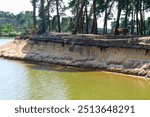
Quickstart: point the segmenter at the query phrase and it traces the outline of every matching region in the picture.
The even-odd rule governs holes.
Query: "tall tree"
[[[124,1],[126,2],[125,9],[125,19],[124,28],[127,28],[128,17],[129,13],[129,3],[130,5],[129,0]]]
[[[96,9],[96,1],[98,0],[93,0],[93,7],[92,5],[93,9],[93,21],[91,33],[95,34],[99,33],[97,31],[97,22]]]
[[[133,7],[132,6],[131,15],[132,15],[131,18],[132,18],[131,21],[131,34],[133,35],[134,34],[135,24],[135,12]]]
[[[115,2],[116,1],[106,0],[104,4],[104,9],[105,7],[104,11],[105,13],[104,19],[103,32],[103,34],[107,34],[107,24],[109,16],[111,13],[112,8]]]
[[[115,33],[113,34],[118,35],[120,33],[117,31],[119,27],[119,22],[121,14],[123,4],[123,0],[118,0],[118,8],[117,19],[115,29]]]
[[[33,28],[36,29],[36,5],[38,0],[31,0],[31,2],[33,6]]]
[[[20,27],[22,32],[26,32],[25,31],[32,28],[33,22],[33,15],[31,11],[25,11],[27,12],[22,12],[16,15],[16,18],[19,23],[21,26]]]
[[[45,13],[44,6],[45,0],[40,0],[40,16],[41,20],[39,29],[38,33],[45,33],[46,32],[45,21]]]
[[[85,10],[86,22],[86,32],[88,35],[89,31],[89,20],[88,15],[87,4],[89,3],[86,2],[85,6]]]
[[[47,2],[46,10],[47,12],[47,18],[48,26],[48,30],[51,31],[51,27],[50,14],[51,1],[52,0],[46,0]]]
[[[59,6],[59,0],[56,0],[56,4],[57,16],[58,29],[58,32],[61,32],[60,21]]]
[[[138,18],[139,12],[139,0],[136,0],[135,3],[135,7],[136,19],[136,34],[139,35],[139,16]]]
[[[75,26],[72,32],[72,34],[77,34],[77,32],[79,28],[79,20],[82,14],[84,6],[85,6],[86,0],[83,0],[81,4],[81,7],[80,7],[77,15],[76,16]]]
[[[145,18],[144,20],[144,11],[143,13],[144,7],[144,0],[140,0],[140,5],[138,6],[140,6],[139,10],[140,14],[140,35],[143,35],[144,33],[144,24],[145,26],[144,22]]]

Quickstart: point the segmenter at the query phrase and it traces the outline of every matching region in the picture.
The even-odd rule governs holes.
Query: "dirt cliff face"
[[[50,36],[40,36],[32,37],[29,39],[17,39],[10,43],[4,46],[0,46],[0,56],[9,58],[20,59],[35,61],[50,63],[62,64],[66,65],[81,66],[92,68],[99,68],[111,71],[124,73],[143,76],[150,77],[150,42],[150,38],[148,37],[133,38],[123,39],[93,39],[85,36],[78,38],[80,37],[66,36],[56,36],[52,35]]]

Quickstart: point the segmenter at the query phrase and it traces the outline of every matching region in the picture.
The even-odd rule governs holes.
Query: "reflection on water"
[[[57,73],[58,72],[44,70],[42,69],[34,70],[36,69],[26,68],[28,69],[29,85],[29,86],[31,90],[29,90],[29,97],[30,95],[29,99],[68,99],[68,95],[67,92],[68,89],[64,79],[58,76]]]
[[[63,100],[70,99],[122,99],[150,99],[150,80],[148,79],[135,78],[130,76],[103,72],[97,71],[88,71],[83,69],[65,66],[61,66],[51,65],[48,66],[31,64],[22,62],[0,59],[0,99],[45,99],[52,100],[59,99]],[[0,39],[0,45],[8,42],[12,40],[4,40]]]
[[[65,85],[65,81],[61,77],[57,76],[57,72],[52,72],[47,70],[43,70],[43,68],[39,69],[40,66],[37,66],[38,69],[35,69],[31,68],[35,65],[30,64],[24,65],[23,63],[15,62],[13,61],[0,59],[0,83],[0,99],[68,99],[67,90],[67,86]]]
[[[135,78],[130,76],[115,74],[97,71],[91,71],[81,70],[78,68],[64,66],[48,65],[50,66],[38,65],[32,64],[1,59],[0,60],[0,99],[46,99],[50,100],[61,99],[67,100],[65,99],[150,99],[150,80],[148,79]]]
[[[0,99],[26,99],[26,95],[28,95],[28,80],[27,73],[26,69],[22,65],[15,62],[7,61],[9,60],[4,60],[0,59]]]

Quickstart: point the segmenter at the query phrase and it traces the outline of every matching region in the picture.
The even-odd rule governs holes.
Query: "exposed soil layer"
[[[118,36],[108,36],[86,35],[80,35],[58,34],[45,34],[43,35],[27,36],[23,36],[17,37],[14,41],[7,44],[3,46],[0,46],[0,57],[4,57],[6,58],[26,60],[42,62],[49,63],[53,63],[66,65],[79,66],[91,68],[97,68],[115,72],[119,72],[121,73],[137,75],[141,76],[150,77],[150,37],[123,36],[122,35]]]

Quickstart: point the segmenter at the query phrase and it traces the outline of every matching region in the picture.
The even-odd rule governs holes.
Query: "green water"
[[[86,100],[105,99],[150,99],[150,79],[139,78],[131,76],[110,73],[98,71],[90,71],[78,68],[69,67],[65,66],[49,65],[48,66],[44,65],[33,64],[17,61],[13,61],[4,59],[0,59],[0,99],[34,99],[39,100],[43,99],[54,100],[58,99],[63,100],[78,100],[82,99]]]

